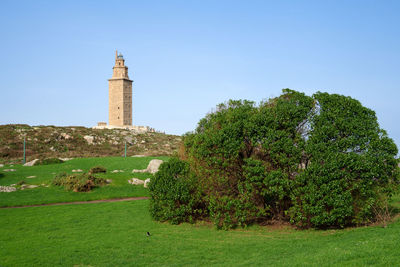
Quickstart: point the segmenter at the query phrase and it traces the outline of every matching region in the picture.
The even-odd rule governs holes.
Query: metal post
[[[23,164],[27,163],[26,162],[26,138],[24,135],[24,139],[23,154]]]
[[[125,157],[126,159],[127,149],[127,145],[125,140]]]

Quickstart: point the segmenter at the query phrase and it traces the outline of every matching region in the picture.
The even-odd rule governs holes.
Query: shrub
[[[106,184],[106,180],[105,179],[96,177],[90,174],[85,174],[87,173],[69,175],[65,173],[61,173],[55,177],[52,183],[54,185],[59,186],[63,186],[66,190],[70,191],[79,192],[87,192],[98,186],[104,185]]]
[[[40,159],[33,165],[44,165],[57,164],[64,163],[64,161],[60,159],[56,158],[47,158],[45,159]]]
[[[159,170],[152,179],[149,185],[149,189],[151,197],[150,204],[150,212],[153,218],[160,221],[165,221],[169,220],[172,224],[177,224],[184,221],[193,222],[195,218],[201,215],[202,209],[199,208],[200,198],[198,191],[196,189],[196,179],[189,171],[189,166],[186,162],[182,161],[177,158],[171,158],[168,162],[161,163]]]
[[[365,224],[378,219],[379,212],[387,206],[387,200],[400,184],[396,158],[397,148],[395,144],[379,126],[374,111],[364,107],[356,100],[336,94],[316,93],[311,97],[286,88],[281,96],[264,102],[257,106],[251,101],[231,101],[218,105],[216,111],[209,114],[199,122],[195,132],[187,134],[184,139],[184,145],[180,152],[180,156],[185,162],[174,161],[158,175],[159,182],[152,184],[152,207],[153,217],[158,220],[187,221],[193,209],[191,204],[183,213],[180,207],[187,207],[187,203],[194,203],[198,214],[209,217],[217,227],[224,229],[277,219],[288,221],[300,227],[310,227],[321,228]],[[188,198],[181,201],[179,193]],[[189,202],[195,197],[194,202]]]
[[[94,166],[96,167],[92,167],[89,171],[90,174],[101,173],[106,173],[106,171],[107,171],[105,167],[101,166]]]

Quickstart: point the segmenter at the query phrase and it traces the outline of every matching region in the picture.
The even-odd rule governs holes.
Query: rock
[[[150,178],[149,178],[145,180],[144,183],[144,187],[147,188],[149,183],[150,183]]]
[[[49,148],[51,151],[55,152],[56,151],[54,147],[53,146]]]
[[[13,169],[5,169],[2,171],[7,172],[13,172],[17,170]]]
[[[111,171],[111,173],[115,173],[124,172],[123,170],[115,170]]]
[[[39,159],[35,159],[31,161],[24,164],[23,166],[34,166],[35,164]]]
[[[72,158],[58,158],[63,161],[68,161],[74,159]]]
[[[72,136],[66,133],[62,133],[60,134],[62,138],[66,140],[74,138]]]
[[[25,188],[30,189],[36,188],[40,186],[36,185],[26,185]]]
[[[36,176],[29,176],[25,178],[31,179],[32,178],[36,178]]]
[[[135,169],[131,172],[134,173],[143,172],[147,172],[152,174],[156,174],[154,173],[158,172],[159,167],[163,162],[162,160],[154,159],[150,161],[146,169],[142,170],[137,170]]]
[[[131,157],[145,157],[145,155],[134,155]]]
[[[0,192],[12,192],[16,191],[16,188],[11,186],[0,186]]]
[[[72,170],[72,172],[83,172],[83,170],[79,169],[75,169],[77,170]]]
[[[148,172],[153,174],[157,172],[158,172],[159,167],[163,162],[162,160],[154,159],[150,161],[148,166],[147,168]]]
[[[0,168],[4,167],[4,164],[0,164]]]
[[[130,178],[132,179],[128,180],[129,183],[133,185],[137,185],[144,184],[144,181],[137,178]]]
[[[112,182],[112,179],[106,179],[106,183],[108,183],[108,184]]]
[[[89,145],[92,145],[94,140],[94,136],[89,136],[87,135],[83,137],[87,142]]]

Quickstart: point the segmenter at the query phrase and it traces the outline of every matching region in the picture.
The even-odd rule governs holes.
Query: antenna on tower
[[[115,59],[119,58],[118,57],[118,53],[116,49],[116,52]]]

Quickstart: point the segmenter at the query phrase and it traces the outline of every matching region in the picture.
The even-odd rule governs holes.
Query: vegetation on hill
[[[94,129],[82,127],[29,126],[27,125],[0,125],[0,161],[4,161],[21,160],[23,156],[23,141],[26,136],[26,152],[27,160],[38,158],[56,158],[114,156],[120,156],[124,154],[125,142],[127,145],[127,155],[130,156],[139,154],[148,156],[171,155],[178,149],[182,137],[154,132],[142,134],[138,134],[133,131],[122,129]]]
[[[399,175],[396,156],[398,151],[396,145],[379,126],[374,111],[362,106],[360,102],[349,97],[318,92],[311,97],[293,90],[285,89],[280,97],[274,98],[257,105],[250,101],[232,101],[218,106],[215,112],[209,114],[199,122],[196,131],[185,136],[184,146],[180,151],[180,160],[172,160],[164,165],[156,175],[150,186],[151,199],[150,210],[153,217],[158,220],[187,221],[206,216],[219,228],[231,228],[237,226],[244,226],[256,222],[266,223],[275,220],[288,221],[302,228],[314,227],[318,228],[339,227],[371,223],[385,216],[388,199],[398,189]],[[164,188],[167,180],[173,191],[168,193]]]

